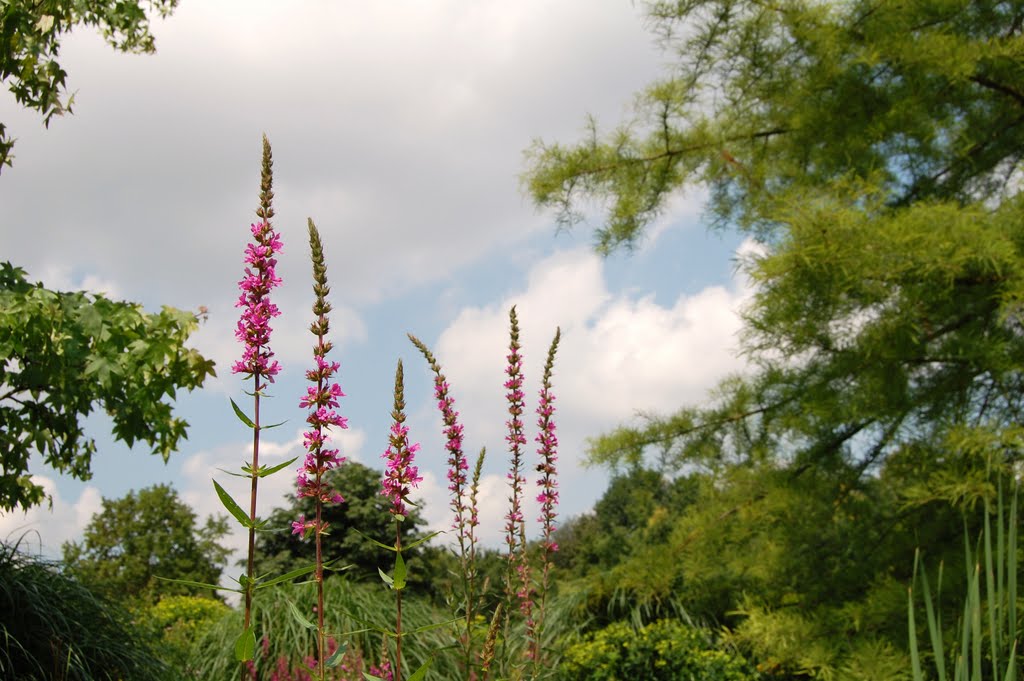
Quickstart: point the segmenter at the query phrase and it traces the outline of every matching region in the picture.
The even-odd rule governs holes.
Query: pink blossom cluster
[[[263,221],[250,225],[254,241],[247,245],[245,253],[245,276],[239,283],[241,294],[235,306],[245,308],[236,327],[236,338],[245,344],[242,359],[235,362],[231,371],[257,377],[257,391],[266,386],[258,384],[261,376],[272,383],[280,368],[269,348],[271,329],[269,321],[280,314],[277,306],[270,301],[269,292],[281,283],[275,272],[277,261],[274,256],[281,251],[282,243],[268,221]]]
[[[467,506],[464,500],[467,478],[468,462],[462,450],[463,434],[463,426],[457,422],[459,414],[454,408],[454,401],[449,392],[450,386],[439,374],[435,379],[435,394],[444,422],[443,432],[446,438],[446,449],[448,453],[448,467],[447,478],[449,482],[448,490],[452,493],[451,507],[456,517],[452,527],[462,533],[465,529]]]
[[[329,348],[321,341],[314,350],[315,368],[306,372],[307,380],[314,384],[307,387],[307,393],[299,402],[300,408],[310,409],[306,421],[312,427],[302,435],[307,452],[303,464],[298,470],[297,485],[297,496],[313,498],[323,503],[341,503],[345,500],[339,493],[331,489],[324,481],[324,474],[345,462],[338,449],[326,447],[329,439],[325,429],[332,427],[343,429],[348,427],[346,418],[337,413],[340,398],[345,396],[339,384],[331,380],[341,365],[337,362],[328,362],[324,356]],[[324,532],[327,527],[325,522],[318,528],[315,520],[307,520],[301,515],[299,520],[292,523],[293,533],[305,536],[308,531]]]
[[[394,673],[391,667],[390,661],[386,660],[381,660],[380,666],[371,665],[368,673],[385,681],[393,681],[394,677]]]
[[[544,548],[548,551],[553,552],[558,550],[558,544],[551,539],[555,529],[556,509],[559,497],[556,469],[558,440],[556,433],[556,425],[552,417],[555,411],[554,403],[555,397],[546,384],[540,391],[538,407],[536,411],[538,418],[537,424],[539,432],[535,440],[539,445],[538,452],[542,462],[537,467],[542,476],[536,481],[541,490],[536,499],[541,505],[541,514],[538,520],[542,525]]]
[[[505,370],[508,378],[504,384],[511,418],[506,423],[508,430],[507,440],[512,454],[512,467],[507,476],[510,481],[512,489],[509,512],[506,516],[506,540],[510,554],[514,552],[519,532],[519,527],[523,520],[521,501],[523,486],[526,480],[522,473],[521,447],[526,444],[521,416],[524,410],[524,395],[523,389],[522,358],[519,352],[518,342],[513,341],[510,353],[507,357],[508,365]]]
[[[417,487],[422,478],[418,472],[418,468],[413,464],[414,456],[421,446],[417,443],[410,445],[408,441],[408,429],[400,420],[396,420],[392,425],[388,448],[381,457],[387,459],[382,485],[382,495],[390,499],[391,503],[390,513],[394,516],[404,518],[407,514],[405,503],[413,487]]]

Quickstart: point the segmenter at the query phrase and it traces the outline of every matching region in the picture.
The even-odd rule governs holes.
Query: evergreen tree
[[[389,501],[381,492],[381,472],[357,462],[349,461],[325,474],[326,483],[344,497],[343,503],[323,505],[322,516],[329,526],[322,542],[324,561],[333,569],[345,569],[345,574],[352,580],[379,582],[378,570],[393,562],[393,554],[372,543],[370,539],[389,545],[394,543],[394,524],[388,511]],[[257,534],[256,554],[257,572],[261,574],[280,574],[314,563],[315,549],[312,540],[304,540],[289,530],[299,516],[312,517],[315,512],[313,499],[288,495],[285,507],[274,508],[269,517],[268,531]],[[401,524],[403,546],[410,544],[421,536],[425,522],[419,508],[410,507],[407,520]],[[406,559],[411,559],[410,576],[416,583],[429,579],[420,568],[422,555],[429,547],[422,546],[410,551]],[[325,574],[325,579],[331,576],[330,568]]]
[[[915,3],[691,0],[647,4],[653,29],[679,60],[670,77],[649,87],[639,101],[636,121],[605,138],[596,133],[576,146],[538,144],[527,180],[536,202],[557,208],[561,221],[579,220],[579,201],[591,197],[611,202],[596,242],[602,252],[634,244],[674,190],[699,183],[711,188],[710,216],[745,231],[759,242],[742,263],[758,287],[746,314],[744,347],[756,369],[752,374],[723,383],[713,403],[609,434],[595,443],[592,460],[607,463],[635,460],[650,446],[660,446],[668,460],[712,466],[784,455],[789,465],[826,467],[853,484],[892,457],[930,452],[929,480],[911,491],[919,503],[938,498],[969,502],[990,490],[964,470],[978,470],[976,453],[1014,460],[1021,445],[1023,336],[1020,311],[1024,293],[1024,219],[1019,168],[1024,149],[1024,3],[932,0]]]
[[[569,225],[583,219],[582,206],[596,199],[608,207],[595,234],[599,252],[632,247],[675,192],[698,185],[709,189],[708,215],[717,227],[741,229],[754,243],[740,263],[756,286],[741,339],[753,370],[724,380],[706,404],[624,426],[593,441],[589,460],[614,467],[648,461],[655,451],[668,472],[707,475],[701,498],[677,521],[668,541],[612,577],[647,572],[635,589],[676,589],[699,614],[731,614],[734,635],[779,674],[898,678],[905,634],[905,588],[916,545],[947,561],[947,575],[964,574],[953,566],[963,546],[961,512],[977,527],[979,498],[993,496],[992,472],[1010,469],[1021,460],[1024,364],[1021,302],[1024,298],[1024,199],[1020,192],[1024,139],[1024,2],[952,0],[899,2],[799,0],[661,0],[646,3],[652,28],[676,62],[669,76],[642,92],[634,120],[606,135],[592,125],[588,137],[575,145],[537,143],[526,179],[534,199]],[[672,555],[672,569],[655,559]]]

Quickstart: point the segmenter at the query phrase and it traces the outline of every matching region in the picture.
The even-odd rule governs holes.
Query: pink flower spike
[[[251,225],[251,231],[256,243],[247,244],[244,261],[250,266],[244,269],[245,276],[239,283],[241,294],[235,306],[244,308],[236,328],[236,338],[245,345],[242,359],[234,363],[231,371],[257,377],[257,383],[261,377],[271,382],[279,370],[279,363],[270,361],[274,354],[269,348],[271,328],[269,321],[280,314],[278,307],[271,302],[269,296],[272,289],[280,285],[281,281],[274,271],[276,261],[272,256],[281,250],[281,242],[268,221],[262,221]]]

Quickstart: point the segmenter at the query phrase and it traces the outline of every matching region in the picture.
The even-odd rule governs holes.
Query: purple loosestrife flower
[[[424,343],[411,334],[407,334],[410,340],[424,356],[434,373],[434,393],[444,424],[443,430],[446,440],[445,448],[448,453],[448,465],[447,478],[449,482],[448,490],[451,494],[450,507],[454,514],[453,529],[457,530],[461,553],[465,555],[469,507],[466,502],[468,461],[463,452],[463,426],[458,422],[459,412],[454,409],[454,400],[450,394],[450,387],[436,359]]]
[[[394,408],[392,412],[393,423],[389,440],[389,446],[382,456],[386,461],[381,494],[391,501],[389,512],[399,520],[405,519],[407,512],[406,504],[412,488],[416,487],[423,478],[419,475],[417,466],[413,465],[415,453],[419,450],[420,444],[409,444],[408,429],[404,424],[406,416],[404,412],[404,380],[402,363],[399,359],[396,372],[394,395]]]
[[[314,319],[309,330],[317,339],[313,351],[314,367],[306,372],[306,378],[311,383],[299,403],[300,408],[308,409],[307,422],[311,428],[303,433],[303,441],[307,452],[297,477],[297,497],[314,499],[315,518],[307,521],[303,514],[292,524],[293,532],[303,538],[309,533],[314,534],[315,552],[315,579],[317,586],[317,642],[318,654],[314,666],[321,681],[325,678],[325,662],[329,654],[325,628],[324,609],[322,536],[328,530],[328,523],[323,520],[323,503],[343,503],[343,497],[326,483],[325,474],[345,462],[338,449],[327,447],[328,437],[326,432],[330,427],[347,428],[347,420],[336,411],[344,394],[339,384],[332,379],[341,364],[325,359],[333,346],[326,338],[329,331],[328,315],[332,308],[327,299],[330,289],[328,285],[324,253],[319,233],[313,221],[309,218],[308,227],[313,275],[313,288],[315,299],[312,308]]]
[[[280,314],[278,307],[269,300],[270,291],[282,283],[275,271],[277,261],[274,256],[281,251],[282,243],[267,219],[251,225],[254,242],[248,244],[245,253],[245,276],[239,283],[241,294],[235,306],[245,308],[236,327],[236,338],[246,345],[241,360],[235,362],[232,368],[233,373],[240,373],[252,376],[263,377],[272,383],[280,368],[277,361],[270,361],[274,354],[269,348],[271,329],[269,321]],[[257,391],[265,386],[257,385]]]
[[[324,474],[345,462],[338,449],[326,447],[329,438],[326,432],[329,427],[347,429],[347,419],[338,413],[339,400],[344,394],[339,384],[332,380],[341,364],[325,359],[333,345],[325,339],[329,329],[328,314],[332,308],[326,298],[330,290],[327,283],[325,259],[319,233],[313,221],[309,220],[308,225],[312,257],[315,300],[313,306],[314,320],[309,329],[318,339],[313,349],[314,367],[306,372],[306,378],[312,384],[306,387],[306,394],[299,400],[299,406],[309,410],[306,420],[311,429],[303,433],[303,442],[307,452],[302,466],[298,469],[297,484],[297,498],[309,497],[317,501],[317,520],[305,521],[301,515],[299,523],[293,523],[293,532],[304,536],[310,530],[319,535],[326,531],[328,525],[320,519],[320,505],[324,503],[341,503],[345,499],[324,482]]]
[[[526,481],[522,473],[522,447],[526,444],[522,418],[525,395],[523,389],[522,358],[520,354],[519,333],[515,307],[510,310],[511,337],[510,351],[507,357],[508,364],[506,368],[507,379],[504,384],[510,417],[506,423],[508,430],[507,440],[512,459],[511,469],[507,476],[510,482],[511,492],[509,513],[505,517],[506,542],[509,552],[509,561],[513,559],[523,521],[522,508],[522,488]]]
[[[539,445],[538,452],[540,460],[537,469],[541,475],[536,484],[542,489],[536,500],[541,504],[541,514],[538,519],[542,526],[542,546],[546,554],[558,550],[558,546],[553,540],[559,495],[556,469],[558,440],[553,416],[556,409],[554,405],[555,397],[551,388],[551,379],[555,356],[560,338],[560,330],[556,330],[555,336],[550,347],[543,374],[542,387],[539,393],[539,404],[536,412],[538,416],[537,424],[539,432],[535,440]]]
[[[541,490],[536,499],[541,505],[541,513],[538,519],[542,526],[541,551],[541,575],[539,589],[539,606],[535,622],[530,617],[531,613],[527,613],[527,632],[530,640],[528,655],[536,665],[543,665],[541,641],[543,637],[547,600],[550,584],[551,554],[559,549],[553,538],[555,528],[556,510],[559,497],[556,466],[558,441],[556,433],[556,425],[553,419],[555,409],[551,381],[555,357],[560,339],[560,329],[557,330],[550,346],[544,368],[537,412],[538,417],[537,424],[539,432],[535,440],[538,444],[539,463],[536,468],[542,476],[536,481]]]
[[[438,406],[442,413],[445,425],[443,431],[446,438],[446,449],[449,455],[447,461],[448,465],[447,478],[449,482],[448,490],[452,493],[451,507],[456,516],[452,527],[460,532],[460,538],[464,533],[467,507],[464,499],[467,480],[468,461],[462,451],[463,433],[463,426],[457,422],[459,414],[454,408],[454,401],[449,392],[449,385],[441,376],[435,382],[435,396],[438,401]]]

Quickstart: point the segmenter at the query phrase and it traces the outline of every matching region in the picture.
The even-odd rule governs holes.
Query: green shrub
[[[219,601],[209,597],[177,595],[164,597],[156,604],[140,611],[137,619],[148,627],[154,639],[159,642],[160,655],[167,662],[182,671],[187,665],[191,649],[195,641],[203,636],[206,631],[231,612],[231,608]]]
[[[637,629],[624,622],[614,623],[603,629],[586,635],[582,642],[567,647],[559,671],[559,678],[565,681],[748,681],[759,677],[740,656],[711,647],[705,634],[699,630],[675,620],[659,620]]]

